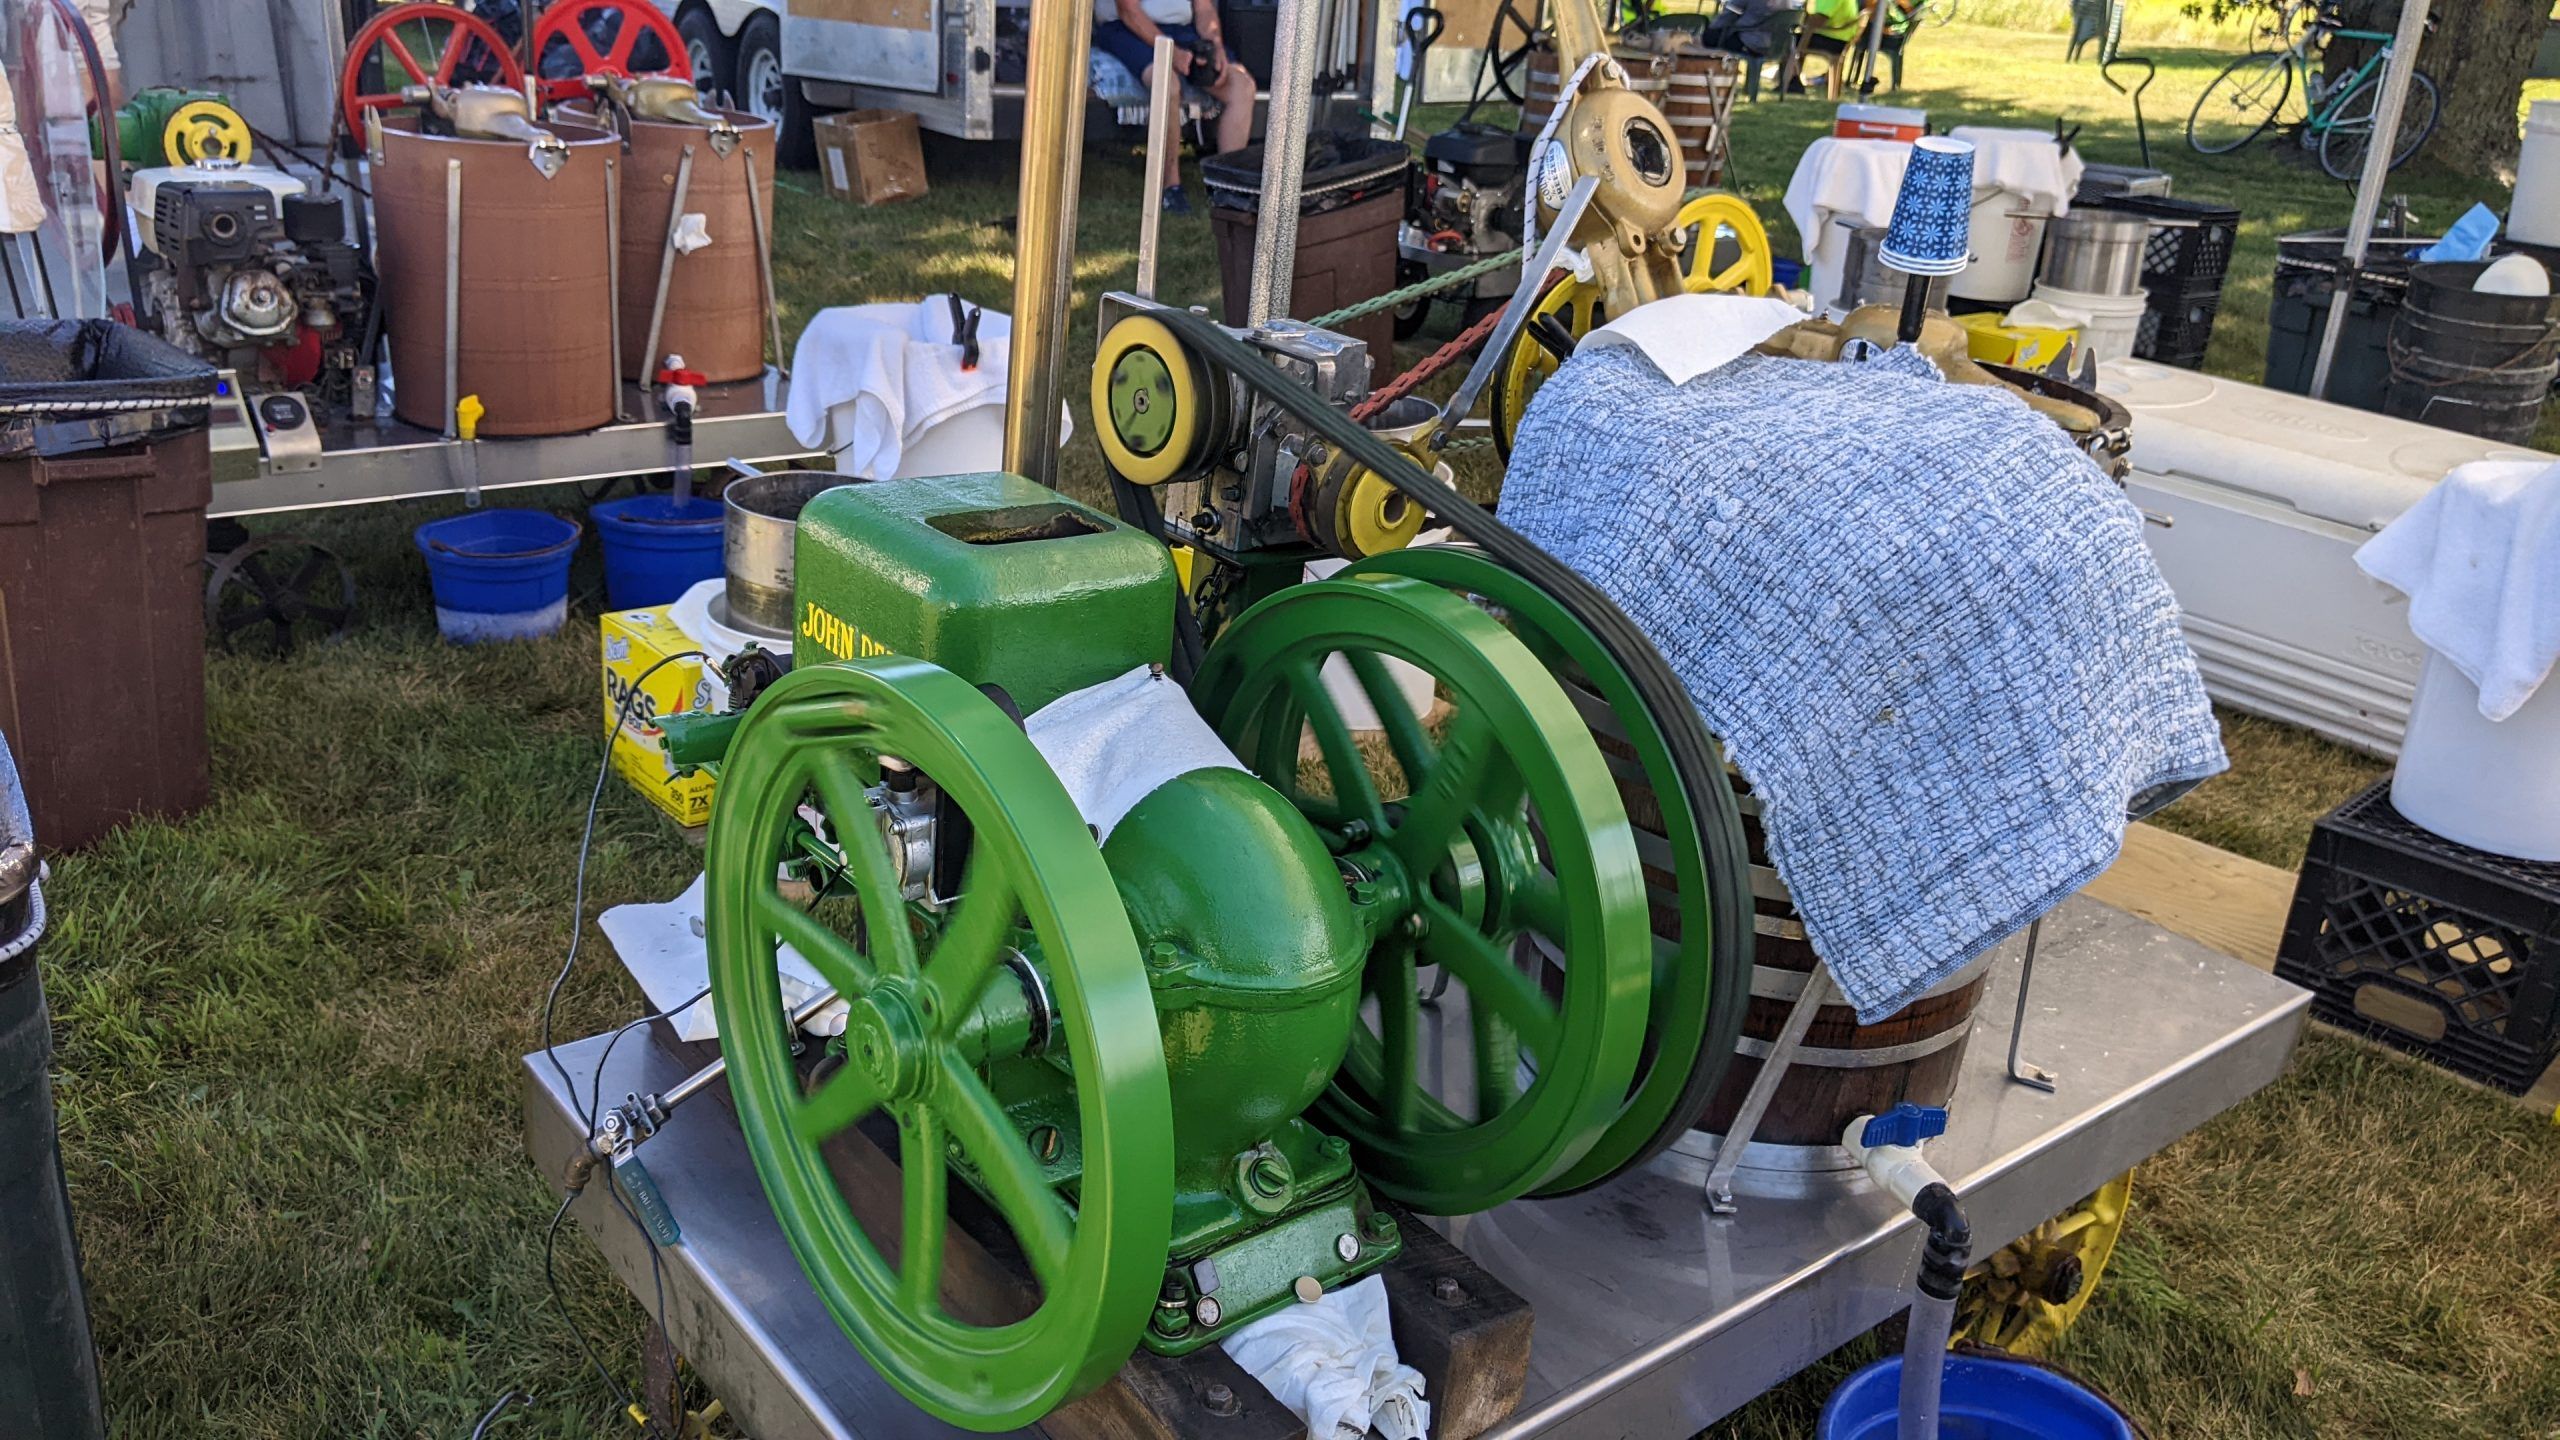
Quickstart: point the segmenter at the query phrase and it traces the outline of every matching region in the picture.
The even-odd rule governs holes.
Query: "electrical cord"
[[[511,1391],[503,1396],[483,1414],[470,1433],[470,1440],[484,1440],[494,1425],[510,1407],[530,1408],[532,1398],[521,1391]]]
[[[560,1226],[579,1192],[573,1189],[565,1194],[545,1230],[543,1253],[543,1267],[546,1286],[553,1304],[567,1325],[580,1351],[615,1396],[625,1414],[639,1409],[628,1390],[604,1364],[582,1328],[570,1312],[556,1273],[556,1239]]]

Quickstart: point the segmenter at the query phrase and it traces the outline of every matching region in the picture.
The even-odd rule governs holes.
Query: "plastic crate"
[[[2425,1058],[2436,1065],[2510,1093],[2525,1093],[2560,1054],[2560,864],[2521,861],[2465,847],[2419,827],[2392,809],[2385,779],[2317,823],[2278,955],[2277,974],[2314,992],[2313,1013],[2328,1023]]]
[[[2241,215],[2237,209],[2205,202],[2160,196],[2129,195],[2105,199],[2098,208],[2140,215],[2155,222],[2144,249],[2143,280],[2147,290],[2188,290],[2208,282],[2217,287],[2229,268]]]
[[[2182,293],[2153,293],[2137,326],[2133,353],[2140,358],[2191,369],[2199,367],[2207,350],[2222,297],[2218,284],[2212,288],[2200,288]]]

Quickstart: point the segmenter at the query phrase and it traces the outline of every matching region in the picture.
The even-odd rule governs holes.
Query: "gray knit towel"
[[[1846,997],[1867,1022],[1894,1012],[2076,891],[2116,857],[2127,821],[2227,766],[2204,686],[2178,627],[2176,603],[2143,544],[2140,513],[2058,428],[2000,389],[1952,384],[1909,349],[1842,365],[1750,356],[1675,387],[1636,349],[1586,347],[1543,385],[1523,420],[1500,499],[1500,516],[1607,592],[1659,648],[1762,801],[1770,856]]]

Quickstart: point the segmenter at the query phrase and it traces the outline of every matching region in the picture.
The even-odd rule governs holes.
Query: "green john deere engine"
[[[1649,899],[1646,865],[1612,766],[1559,674],[1614,695],[1604,656],[1562,611],[1472,550],[1381,557],[1340,578],[1287,588],[1226,624],[1185,693],[1165,674],[1177,597],[1170,555],[1145,533],[1018,477],[979,475],[844,486],[809,502],[797,534],[795,666],[738,713],[669,720],[670,755],[721,771],[706,853],[710,972],[735,1110],[773,1207],[811,1282],[869,1361],[926,1409],[974,1429],[1020,1426],[1109,1377],[1138,1345],[1180,1354],[1388,1263],[1402,1240],[1374,1194],[1447,1215],[1593,1184],[1657,1151],[1695,1112],[1706,1018],[1706,965],[1657,967],[1657,923],[1705,934],[1702,896]],[[1024,715],[1105,681],[1192,710],[1249,769],[1192,769],[1154,787],[1103,832],[1089,823],[1026,730]],[[841,1038],[804,1047],[776,979],[786,944],[849,1008]],[[823,1148],[853,1126],[899,1155],[901,1194],[846,1197]],[[1002,1304],[944,1275],[954,1245],[1018,1254],[1022,1293]],[[1684,850],[1660,861],[1666,883],[1694,877]],[[1640,721],[1632,754],[1660,748]]]

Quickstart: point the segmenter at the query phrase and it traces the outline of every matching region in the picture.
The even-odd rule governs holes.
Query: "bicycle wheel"
[[[2370,143],[2381,89],[2378,75],[2355,88],[2332,106],[2319,145],[2321,164],[2330,177],[2353,184],[2361,178]],[[2403,107],[2390,167],[2395,168],[2410,159],[2431,135],[2439,119],[2439,103],[2435,84],[2424,72],[2413,72]]]
[[[2191,148],[2202,155],[2228,154],[2248,144],[2275,122],[2294,85],[2292,57],[2290,51],[2261,51],[2245,56],[2225,68],[2207,87],[2192,109],[2186,131]]]

